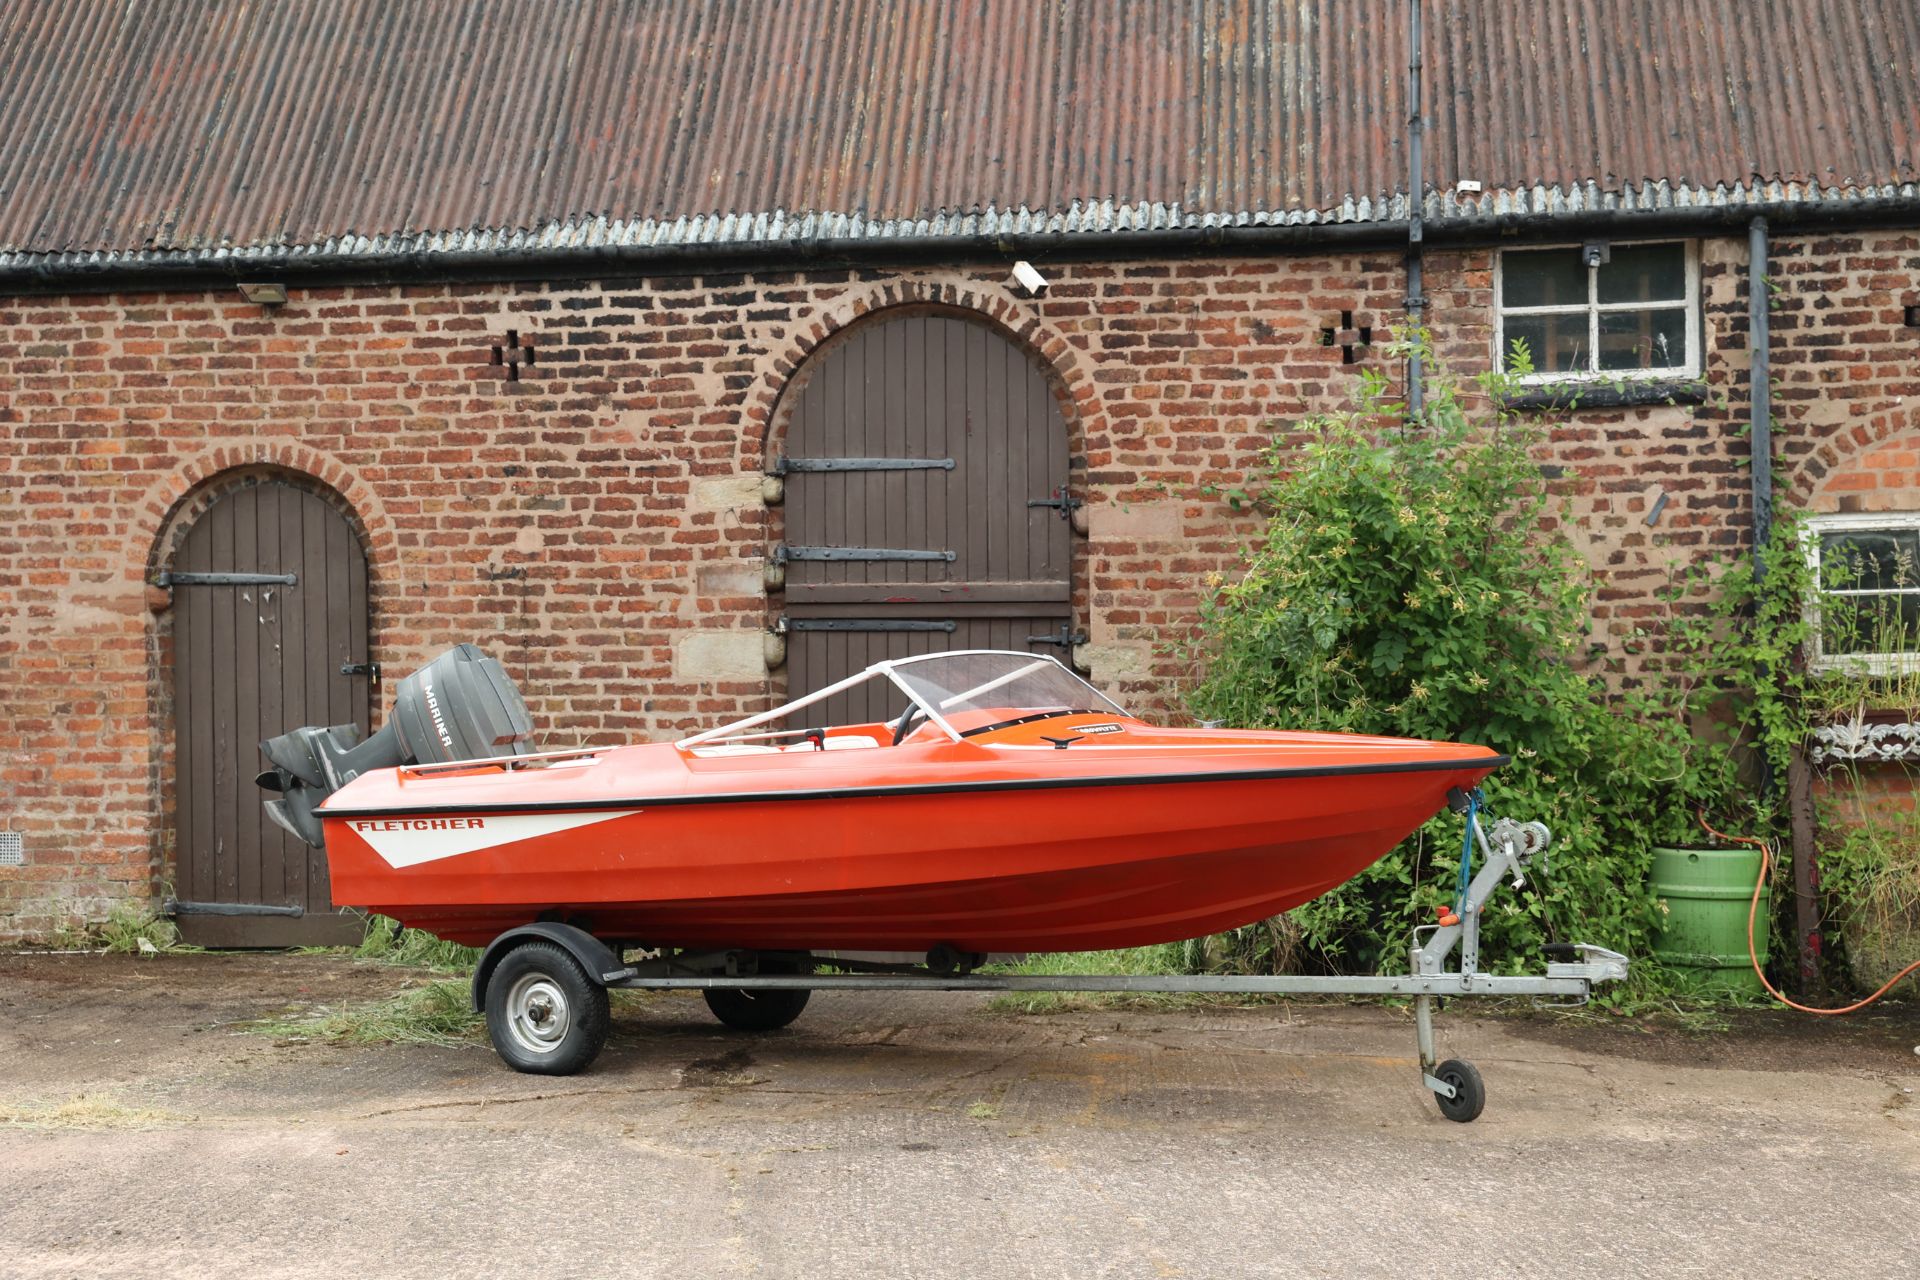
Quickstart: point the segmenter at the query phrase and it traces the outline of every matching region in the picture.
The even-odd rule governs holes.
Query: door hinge
[[[279,574],[228,572],[173,572],[163,571],[156,577],[155,584],[163,588],[183,586],[284,585],[297,585],[297,575],[290,573]]]
[[[952,562],[957,558],[953,550],[934,550],[836,546],[830,547],[790,546],[782,544],[775,549],[775,561],[782,563],[793,561],[937,561]]]
[[[303,906],[228,902],[199,902],[170,899],[163,903],[162,914],[169,917],[194,916],[266,916],[303,917],[306,911]]]
[[[784,631],[855,632],[937,632],[951,634],[957,629],[957,624],[950,620],[866,619],[862,618],[806,619],[782,618],[779,630]]]
[[[822,458],[790,458],[783,455],[770,473],[777,476],[799,473],[903,471],[922,470],[955,470],[955,461],[950,458],[840,457]]]

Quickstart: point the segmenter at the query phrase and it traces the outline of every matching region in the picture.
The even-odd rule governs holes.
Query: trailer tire
[[[1434,1077],[1454,1087],[1455,1095],[1451,1098],[1435,1093],[1435,1100],[1444,1118],[1460,1123],[1467,1123],[1476,1119],[1483,1111],[1486,1097],[1484,1082],[1479,1072],[1470,1062],[1449,1058],[1434,1069]]]
[[[608,990],[593,979],[566,949],[549,941],[534,940],[518,945],[498,959],[486,985],[485,1012],[490,1037],[499,1056],[517,1072],[548,1075],[570,1075],[587,1067],[604,1047],[611,1023]]]
[[[786,1027],[798,1017],[809,1001],[811,991],[804,989],[755,990],[740,988],[707,988],[703,993],[709,1009],[720,1022],[732,1029],[750,1032],[768,1032]]]

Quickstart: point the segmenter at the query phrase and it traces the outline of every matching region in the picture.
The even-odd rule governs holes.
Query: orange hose
[[[1897,983],[1920,967],[1920,960],[1912,963],[1895,975],[1871,995],[1852,1004],[1837,1008],[1816,1008],[1797,1003],[1777,990],[1767,978],[1758,960],[1754,934],[1758,902],[1770,874],[1772,855],[1769,843],[1762,839],[1731,836],[1712,827],[1701,813],[1700,825],[1713,836],[1726,841],[1751,845],[1759,848],[1762,856],[1761,869],[1750,901],[1747,934],[1749,956],[1753,969],[1767,991],[1779,1002],[1795,1010],[1818,1016],[1834,1016],[1855,1012],[1879,1000]]]

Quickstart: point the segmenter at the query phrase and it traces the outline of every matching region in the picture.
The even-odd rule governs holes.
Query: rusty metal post
[[[1821,931],[1820,895],[1813,804],[1813,772],[1804,750],[1796,747],[1789,762],[1787,783],[1794,890],[1794,927],[1798,964],[1798,990],[1803,994],[1817,994],[1824,984],[1821,968],[1823,945]]]

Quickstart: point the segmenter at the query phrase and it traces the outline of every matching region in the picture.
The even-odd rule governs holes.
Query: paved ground
[[[1753,1016],[1721,1034],[1479,1016],[1459,1005],[1442,1017],[1442,1046],[1481,1065],[1490,1084],[1487,1114],[1470,1127],[1443,1122],[1414,1083],[1410,1024],[1394,1010],[1321,1006],[997,1013],[970,995],[822,995],[791,1031],[753,1039],[719,1031],[696,998],[654,996],[619,1010],[614,1042],[590,1074],[559,1082],[511,1075],[487,1048],[277,1043],[235,1025],[298,1004],[344,1005],[386,994],[413,976],[329,957],[0,957],[0,1276],[227,1275],[755,1277],[1726,1276],[1738,1274],[1911,1275],[1920,1259],[1920,1012],[1911,1007],[1863,1022]]]

